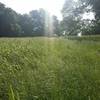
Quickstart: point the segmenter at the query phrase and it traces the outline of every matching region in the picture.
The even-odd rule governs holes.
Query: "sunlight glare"
[[[53,32],[53,25],[52,16],[48,13],[46,13],[45,16],[45,28],[44,26],[45,32],[45,36],[52,36]]]

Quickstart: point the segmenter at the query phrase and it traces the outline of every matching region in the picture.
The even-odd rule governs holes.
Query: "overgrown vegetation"
[[[10,38],[12,39],[6,38],[1,38],[0,41],[0,100],[99,100],[100,98],[100,41],[94,41],[87,40],[82,39],[82,41],[74,40],[70,40],[59,38],[15,38]]]

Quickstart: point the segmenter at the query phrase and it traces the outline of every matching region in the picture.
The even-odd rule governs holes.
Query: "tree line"
[[[65,2],[64,4],[61,12],[63,17],[62,21],[59,21],[57,17],[55,16],[50,16],[50,14],[46,11],[44,9],[34,10],[30,11],[29,14],[23,14],[23,15],[16,12],[10,8],[6,7],[4,4],[0,3],[0,37],[4,37],[5,36],[10,37],[30,36],[61,36],[65,32],[64,36],[65,35],[76,35],[79,33],[83,34],[84,35],[96,35],[100,34],[100,0],[65,0]],[[86,13],[88,14],[92,13],[94,15],[94,19],[84,19],[83,17]]]
[[[22,15],[17,13],[13,10],[11,8],[5,7],[5,5],[1,3],[0,4],[0,37],[4,37],[5,36],[10,37],[8,36],[12,37],[10,36],[14,37],[19,36],[17,37],[22,36],[44,36],[57,35],[59,32],[58,33],[59,29],[59,21],[56,16],[50,16],[48,12],[43,9],[35,10],[30,11],[29,14],[24,14]],[[51,28],[52,26],[52,30]]]

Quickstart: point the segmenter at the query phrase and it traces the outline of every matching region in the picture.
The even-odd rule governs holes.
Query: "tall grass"
[[[65,39],[51,38],[16,38],[18,39],[12,38],[4,38],[0,39],[0,100],[100,100],[100,41],[88,41],[84,40],[80,41],[74,41]]]
[[[9,100],[15,100],[15,97],[13,89],[11,85],[10,84],[9,91]]]

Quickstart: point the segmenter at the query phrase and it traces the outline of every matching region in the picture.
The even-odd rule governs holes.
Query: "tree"
[[[26,14],[22,15],[19,15],[19,19],[18,22],[22,29],[22,33],[21,36],[33,36],[33,28],[32,24],[33,26],[32,20],[30,16]]]
[[[100,19],[100,0],[79,0],[80,2],[84,4],[84,8],[90,8],[92,12],[96,13],[95,14],[95,18],[97,19]]]
[[[17,19],[17,13],[11,9],[10,8],[6,8],[5,5],[4,6],[1,2],[0,4],[0,36],[17,36],[20,32],[21,34],[21,28],[19,24],[18,26]]]
[[[46,12],[42,10],[40,11],[34,10],[30,12],[30,14],[33,24],[32,23],[33,29],[33,31],[34,35],[39,36],[43,36],[44,34],[44,22],[45,24],[44,19],[45,19],[44,16],[45,18],[44,13]]]
[[[76,19],[78,20],[74,19],[71,15],[71,17],[68,17],[62,21],[61,26],[64,28],[62,29],[66,31],[66,35],[76,35],[81,32],[81,24],[80,19]]]
[[[67,32],[65,33],[68,35],[77,35],[77,33],[81,32],[81,23],[82,15],[81,17],[83,10],[79,9],[80,7],[81,9],[81,6],[79,2],[75,2],[74,0],[66,0],[66,1],[62,10],[63,17],[63,21],[61,23],[62,28],[63,26],[62,30]]]
[[[22,15],[15,12],[15,11],[10,8],[6,7],[5,6],[4,4],[0,3],[0,36],[14,37],[19,36],[46,36],[44,35],[48,36],[52,34],[57,34],[59,33],[58,29],[59,31],[59,22],[56,16],[51,17],[48,12],[43,9],[29,11],[31,12],[28,14],[24,14]]]
[[[64,6],[62,10],[63,20],[61,23],[62,29],[62,31],[66,31],[67,34],[72,35],[77,35],[80,31],[83,34],[100,34],[100,30],[99,29],[100,25],[99,21],[100,23],[100,0],[77,0],[79,1],[71,0],[66,0]],[[95,17],[95,19],[91,20],[87,19],[89,20],[84,20],[83,17],[84,14],[87,13],[92,13],[90,12],[94,13]]]
[[[85,6],[84,7],[86,8],[90,8],[89,12],[91,12],[91,10],[94,14],[95,15],[95,19],[91,21],[91,25],[89,26],[91,26],[90,29],[91,31],[92,29],[92,32],[90,31],[92,34],[100,34],[100,28],[99,30],[100,24],[100,0],[78,0],[82,2],[83,2]]]
[[[52,16],[52,20],[53,28],[53,34],[60,35],[60,23],[56,16]]]

